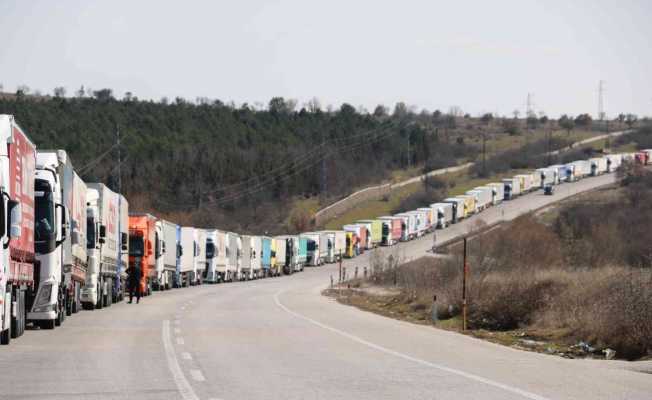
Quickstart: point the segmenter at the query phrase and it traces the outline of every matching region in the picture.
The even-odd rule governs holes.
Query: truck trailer
[[[377,247],[381,244],[382,240],[382,225],[383,227],[382,221],[375,219],[371,220],[360,220],[355,223],[363,224],[367,227],[368,233],[368,241],[369,249]]]
[[[261,277],[267,277],[272,276],[271,266],[272,262],[272,245],[273,239],[265,236],[260,236],[261,248]]]
[[[504,185],[503,183],[499,183],[495,182],[497,183],[490,183],[486,186],[492,189],[492,205],[497,205],[503,202],[505,198],[504,191]]]
[[[180,287],[189,287],[194,281],[196,247],[195,238],[195,227],[180,227],[180,238],[181,248],[179,276]]]
[[[164,272],[167,276],[168,286],[166,289],[174,287],[176,288],[181,287],[180,272],[181,244],[181,237],[180,226],[172,222],[164,220],[161,220],[163,231],[163,238],[165,250],[163,260],[164,268]]]
[[[0,343],[5,345],[25,332],[27,320],[27,310],[35,311],[32,303],[38,307],[37,312],[47,314],[55,319],[47,319],[45,328],[54,328],[54,321],[64,309],[52,299],[58,300],[58,290],[51,286],[49,293],[43,288],[44,297],[34,300],[35,290],[35,185],[36,151],[35,146],[15,121],[12,115],[0,115],[0,190],[2,195],[0,212],[3,220],[0,224],[0,237],[4,245],[0,247],[1,260],[0,271]],[[36,210],[38,218],[51,224],[48,230],[45,225],[39,225],[39,246],[51,247],[53,241],[62,239],[56,235],[60,233],[61,225],[56,223],[53,208],[44,207]]]
[[[608,169],[607,162],[607,158],[602,157],[589,158],[590,166],[590,176],[596,176],[601,175],[607,173]]]
[[[515,177],[513,178],[508,178],[502,180],[504,187],[504,199],[509,200],[513,199],[521,194],[521,180]]]
[[[435,215],[436,221],[436,228],[443,229],[454,222],[453,217],[454,217],[453,210],[453,203],[443,203],[434,203],[430,205]]]
[[[466,217],[465,208],[465,200],[455,197],[450,197],[452,198],[447,198],[443,200],[444,203],[448,203],[452,205],[453,211],[453,216],[452,223],[456,223],[465,218]]]

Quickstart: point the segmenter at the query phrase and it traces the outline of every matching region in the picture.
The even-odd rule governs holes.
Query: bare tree
[[[57,87],[55,87],[53,92],[55,97],[60,98],[61,98],[65,97],[66,93],[66,91],[65,87],[61,86]]]

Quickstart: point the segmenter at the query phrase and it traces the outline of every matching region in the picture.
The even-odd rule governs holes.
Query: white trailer
[[[503,183],[499,183],[495,182],[497,183],[490,183],[486,186],[492,189],[492,204],[495,205],[502,203],[505,198],[504,191],[504,185]]]
[[[504,197],[507,201],[513,199],[521,194],[521,180],[515,177],[513,178],[502,179],[504,190]]]
[[[206,246],[207,242],[206,237],[206,230],[197,228],[195,232],[196,241],[196,252],[197,254],[195,260],[195,284],[201,284],[205,276],[207,268],[206,265]]]
[[[187,287],[194,283],[194,274],[196,266],[195,263],[196,245],[195,240],[195,228],[191,227],[181,227],[180,234],[181,252],[179,273],[180,275],[180,286]]]
[[[332,231],[322,231],[319,233],[326,233],[328,242],[327,251],[326,262],[330,263],[334,263],[340,260],[345,252],[346,248],[346,233],[342,230],[336,230]]]
[[[520,185],[521,193],[526,193],[536,189],[537,187],[535,181],[535,180],[532,174],[520,174],[513,177],[520,180]]]
[[[539,188],[543,188],[547,185],[552,185],[556,184],[556,174],[554,168],[540,168],[536,170],[537,177],[536,184]]]
[[[473,194],[476,198],[476,208],[478,212],[482,211],[492,205],[493,199],[493,190],[488,187],[477,187],[472,190],[465,192],[469,195]]]
[[[238,234],[231,232],[227,232],[226,237],[228,245],[227,252],[227,272],[226,281],[232,282],[233,281],[239,279],[241,256],[241,242]]]
[[[623,158],[623,154],[611,154],[605,156],[607,165],[607,172],[610,173],[615,171],[621,166]]]
[[[601,175],[607,172],[608,167],[607,162],[607,158],[603,157],[595,157],[597,158],[593,158],[589,159],[590,165],[590,175],[592,176],[596,176]]]
[[[435,203],[430,205],[431,209],[434,211],[435,217],[435,224],[436,228],[440,229],[444,229],[449,225],[453,223],[453,203]]]
[[[232,278],[236,271],[229,263],[229,241],[226,232],[217,230],[216,233],[216,264],[217,282],[223,282],[232,280]]]
[[[300,234],[300,237],[304,237],[308,240],[307,247],[307,256],[306,265],[311,266],[318,266],[323,265],[324,261],[323,257],[327,255],[328,238],[325,233],[315,232],[308,232]]]
[[[395,217],[400,217],[402,220],[403,230],[402,228],[403,234],[402,241],[412,240],[417,237],[417,219],[416,215],[412,215],[407,213],[400,213],[395,215]]]
[[[416,237],[420,237],[426,234],[428,229],[427,219],[428,217],[425,211],[414,210],[416,211],[410,211],[405,214],[414,215],[415,221]]]
[[[253,241],[254,237],[247,235],[243,235],[240,237],[241,245],[241,259],[240,272],[239,276],[241,280],[247,280],[254,279],[254,275],[252,267],[253,253],[254,249],[253,246]]]
[[[126,198],[122,194],[118,194],[118,200],[119,218],[118,229],[120,241],[120,245],[118,247],[118,270],[120,278],[117,282],[119,286],[115,291],[118,295],[117,302],[122,300],[127,289],[126,283],[127,277],[127,273],[126,271],[129,265],[129,204]]]
[[[426,223],[426,230],[427,232],[431,232],[436,228],[437,224],[437,217],[435,211],[430,207],[421,207],[416,210],[425,213]]]
[[[165,262],[164,258],[166,249],[165,245],[163,229],[163,220],[157,219],[155,223],[154,252],[155,262],[154,266],[155,272],[155,276],[153,284],[155,290],[165,290],[170,287],[172,275],[168,273],[165,268]]]
[[[262,256],[262,238],[259,236],[251,236],[251,256],[250,254],[251,269],[254,279],[263,277]]]
[[[591,171],[591,163],[587,160],[579,160],[571,163],[574,167],[574,176],[575,180],[584,178],[590,175]]]
[[[163,265],[164,273],[166,276],[167,285],[165,289],[181,286],[179,278],[180,268],[181,247],[180,238],[180,227],[174,223],[165,220],[161,220],[163,235],[164,248],[165,250],[163,254]]]
[[[464,205],[464,200],[456,197],[450,197],[452,198],[447,198],[443,200],[444,203],[448,203],[452,205],[453,209],[453,214],[452,223],[456,223],[461,220],[465,218]]]
[[[115,288],[120,287],[121,271],[119,270],[118,253],[122,238],[117,226],[122,223],[119,202],[121,202],[120,196],[101,183],[88,183],[86,198],[87,202],[88,270],[85,283],[81,293],[83,307],[87,309],[101,308],[109,304],[120,295],[114,292]],[[128,230],[128,220],[126,224]]]

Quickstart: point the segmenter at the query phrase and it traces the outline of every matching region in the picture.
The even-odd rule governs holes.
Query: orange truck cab
[[[151,294],[153,281],[156,276],[154,248],[155,244],[156,226],[157,218],[150,214],[129,214],[129,267],[134,267],[141,272],[140,287],[142,295],[147,295]]]

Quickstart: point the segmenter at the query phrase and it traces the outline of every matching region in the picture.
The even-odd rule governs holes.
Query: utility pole
[[[486,172],[486,132],[482,131],[482,168],[483,176],[487,177]]]
[[[321,174],[321,192],[322,198],[324,198],[325,199],[327,187],[326,184],[326,177],[327,179],[326,170],[326,156],[327,152],[326,145],[324,138],[324,134],[322,130],[321,136],[322,148]]]
[[[407,164],[409,170],[411,165],[410,154],[410,135],[408,131],[407,136]]]
[[[468,270],[467,259],[467,239],[465,236],[463,243],[463,277],[462,300],[463,324],[463,331],[467,331],[467,317],[468,313],[467,306],[467,289],[466,291],[467,281]]]
[[[605,117],[604,104],[604,81],[600,79],[599,83],[598,94],[598,117],[599,121],[603,122]]]
[[[117,246],[118,250],[117,271],[117,277],[114,284],[115,292],[118,296],[122,292],[121,281],[121,274],[123,269],[122,260],[122,237],[121,233],[122,231],[120,214],[122,197],[121,182],[121,146],[119,125],[116,122],[115,131],[118,163],[117,168],[117,193],[119,194],[118,199],[118,241]]]

